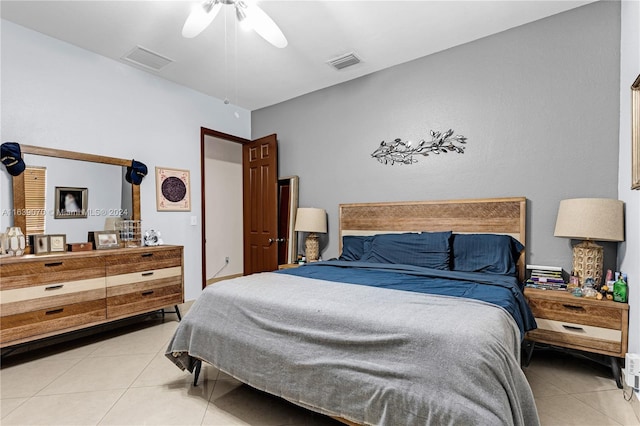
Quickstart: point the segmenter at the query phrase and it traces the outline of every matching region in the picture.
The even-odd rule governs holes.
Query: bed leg
[[[613,356],[610,356],[610,364],[614,378],[616,384],[619,389],[622,389],[623,387],[621,379],[621,373],[619,364],[617,358]]]
[[[174,305],[175,309],[175,312],[177,316],[179,321],[183,320],[182,319],[180,311],[178,305]]]
[[[524,340],[523,342],[524,346],[525,358],[524,356],[523,365],[524,367],[528,367],[530,363],[535,346],[535,342],[533,341]]]
[[[198,379],[201,371],[202,361],[200,360],[196,360],[195,362],[194,375],[194,379],[193,386],[197,386]]]

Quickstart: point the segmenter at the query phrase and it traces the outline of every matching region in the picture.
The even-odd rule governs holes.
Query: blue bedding
[[[331,281],[431,294],[476,299],[504,308],[514,319],[520,330],[521,339],[526,332],[536,328],[535,320],[525,299],[516,277],[512,276],[478,272],[448,271],[401,264],[393,264],[350,261],[332,260],[306,264],[301,267],[277,271],[281,273]]]

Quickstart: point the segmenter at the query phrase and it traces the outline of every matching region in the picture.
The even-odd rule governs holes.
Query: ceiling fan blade
[[[186,38],[193,38],[200,34],[204,29],[208,27],[220,10],[222,6],[222,3],[217,1],[208,1],[200,4],[194,4],[189,15],[186,20],[182,30],[182,36]]]
[[[267,41],[276,47],[283,48],[288,45],[288,41],[276,23],[260,8],[254,4],[247,4],[246,8],[244,11],[246,15],[245,24],[254,30]]]

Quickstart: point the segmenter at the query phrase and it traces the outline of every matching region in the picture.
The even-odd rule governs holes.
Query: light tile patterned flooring
[[[308,411],[243,385],[212,367],[203,365],[199,386],[192,387],[192,375],[181,371],[164,357],[164,351],[178,324],[174,315],[167,315],[166,320],[152,319],[122,328],[5,358],[0,371],[0,424],[5,425],[293,425],[339,425],[334,420]],[[535,353],[530,365],[525,371],[533,389],[542,425],[640,425],[629,402],[624,401],[622,391],[616,388],[608,369],[591,362],[555,352],[543,351]]]

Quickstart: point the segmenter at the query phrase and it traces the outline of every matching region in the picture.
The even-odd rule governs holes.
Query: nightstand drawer
[[[528,298],[529,305],[536,319],[545,319],[573,323],[581,325],[605,328],[609,329],[620,330],[622,325],[623,318],[623,314],[622,310],[615,307],[605,306],[606,301],[599,304],[584,304],[580,298],[564,300],[553,300],[534,298]]]
[[[573,323],[536,318],[538,328],[527,333],[527,339],[558,346],[572,348],[592,352],[604,353],[610,355],[619,356],[622,351],[622,344],[623,336],[621,331],[607,328],[594,327]]]

